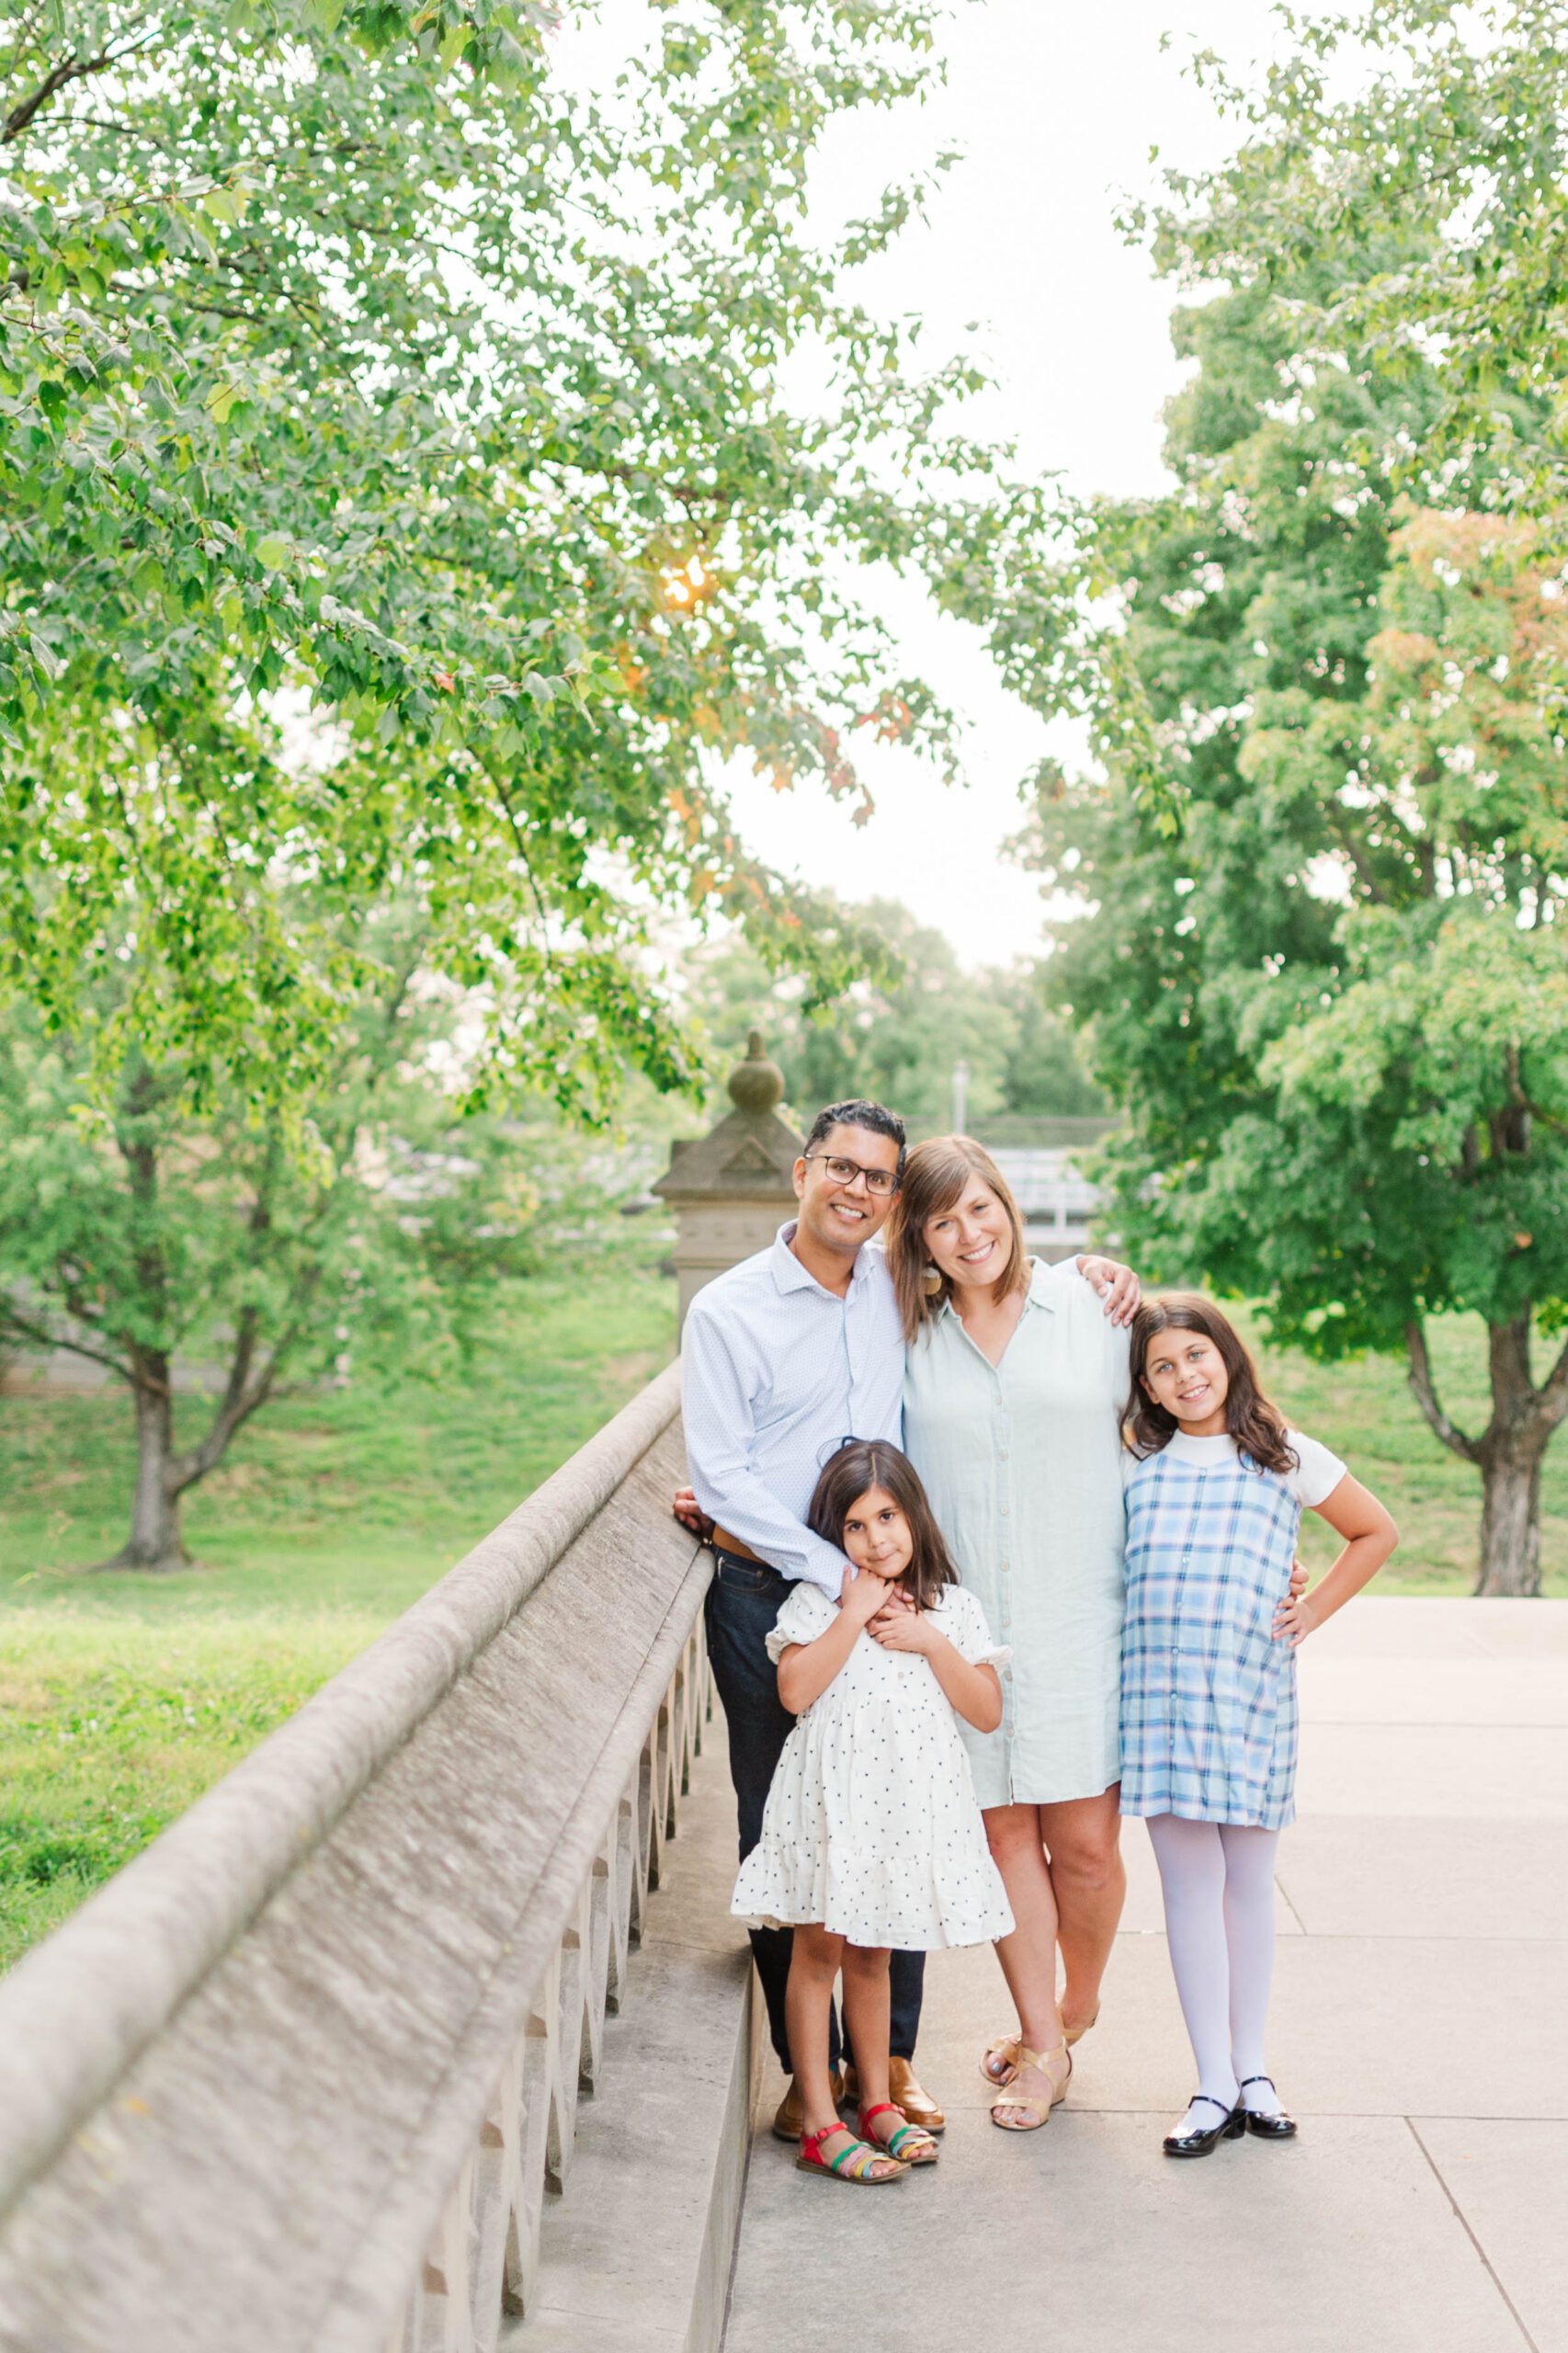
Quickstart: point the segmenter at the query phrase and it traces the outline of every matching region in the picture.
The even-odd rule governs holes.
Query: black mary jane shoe
[[[1221,2140],[1237,2138],[1246,2130],[1246,2119],[1240,2105],[1231,2108],[1207,2095],[1193,2095],[1188,2106],[1201,2102],[1217,2109],[1221,2120],[1210,2129],[1189,2125],[1165,2136],[1163,2143],[1164,2154],[1174,2158],[1195,2158],[1209,2154]]]
[[[1247,2132],[1256,2137],[1273,2141],[1283,2141],[1296,2136],[1298,2130],[1296,2120],[1281,2110],[1273,2114],[1261,2113],[1244,2109],[1244,2128]],[[1263,2075],[1256,2075],[1245,2080],[1240,2088],[1242,2094],[1252,2084],[1266,2084],[1278,2095],[1272,2079]]]

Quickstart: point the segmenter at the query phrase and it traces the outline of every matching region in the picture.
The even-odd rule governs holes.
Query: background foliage
[[[1568,62],[1526,54],[1542,22],[1535,7],[1471,11],[1378,4],[1351,17],[1292,26],[1300,49],[1244,97],[1204,62],[1246,128],[1236,159],[1146,218],[1162,267],[1199,297],[1176,313],[1176,343],[1198,369],[1169,411],[1167,497],[1104,505],[1084,517],[1074,559],[1031,585],[1053,612],[1056,661],[1096,665],[1118,723],[1099,729],[1100,777],[1045,779],[1028,852],[1049,880],[1096,904],[1096,920],[1064,931],[1061,990],[1093,1029],[1095,1071],[1129,1111],[1111,1161],[1118,1222],[1157,1272],[1267,1300],[1274,1330],[1324,1355],[1401,1347],[1432,1430],[1483,1472],[1481,1581],[1487,1591],[1537,1590],[1540,1461],[1568,1405],[1568,1351],[1538,1381],[1531,1350],[1568,1321],[1568,778],[1561,518],[1552,507],[1565,417],[1551,372],[1563,297],[1537,313],[1517,298],[1532,222],[1555,237],[1568,142]],[[1484,1325],[1490,1410],[1466,1427],[1445,1405],[1431,1370],[1426,1319],[1448,1309],[1471,1310]],[[1326,65],[1352,41],[1387,61],[1350,98],[1329,98]],[[1455,142],[1454,124],[1490,123],[1478,155]]]
[[[600,96],[567,94],[551,79],[539,8],[210,0],[154,11],[133,0],[8,0],[0,129],[0,976],[61,1025],[85,1021],[91,983],[128,926],[139,955],[125,1019],[90,1038],[106,1085],[131,1036],[198,1093],[225,1082],[284,1113],[334,1058],[338,996],[366,978],[352,926],[317,922],[289,883],[322,881],[340,915],[392,890],[422,904],[430,963],[483,1009],[467,1082],[475,1101],[537,1086],[594,1116],[631,1066],[670,1088],[694,1074],[646,943],[654,909],[739,911],[763,953],[829,995],[856,969],[853,932],[748,860],[718,778],[736,752],[774,778],[855,796],[858,730],[949,753],[945,716],[820,559],[825,545],[850,560],[949,567],[983,523],[998,458],[952,429],[972,370],[915,363],[912,324],[875,322],[843,290],[846,272],[897,233],[918,184],[820,247],[805,224],[806,172],[831,120],[916,97],[932,70],[933,7],[861,0],[806,12],[771,0],[690,0],[659,10],[654,42]]]
[[[946,1131],[952,1122],[952,1069],[960,1059],[969,1066],[968,1117],[977,1122],[997,1115],[1088,1116],[1107,1112],[1106,1100],[1085,1071],[1070,1028],[1046,1006],[1043,970],[1038,963],[965,971],[943,933],[919,923],[899,902],[871,901],[855,908],[855,921],[887,951],[883,972],[858,980],[815,1017],[808,1013],[798,979],[776,980],[746,940],[733,937],[691,960],[687,974],[692,1009],[703,1024],[719,1082],[716,1100],[752,1027],[761,1026],[768,1051],[785,1074],[787,1106],[804,1121],[823,1104],[857,1096],[881,1100],[903,1116],[915,1132]]]
[[[124,1382],[132,1401],[138,1449],[128,1541],[115,1564],[164,1567],[182,1559],[181,1502],[219,1464],[238,1431],[287,1386],[384,1370],[460,1381],[498,1281],[530,1272],[569,1235],[579,1253],[596,1247],[638,1174],[559,1120],[460,1116],[449,1072],[460,1066],[464,1008],[425,971],[426,926],[401,904],[361,913],[358,968],[382,984],[361,986],[340,1004],[335,1060],[291,1105],[293,1134],[279,1112],[260,1114],[232,1082],[209,1084],[198,1108],[177,1062],[153,1063],[132,1044],[102,1102],[85,1051],[19,1006],[0,1021],[0,1341],[36,1352],[64,1351]],[[107,1027],[136,991],[135,952],[130,949],[98,979],[91,1006]]]

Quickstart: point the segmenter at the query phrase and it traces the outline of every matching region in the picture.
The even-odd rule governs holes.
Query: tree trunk
[[[1484,1486],[1477,1594],[1532,1597],[1540,1594],[1539,1505],[1540,1463],[1553,1424],[1542,1414],[1530,1367],[1530,1315],[1528,1310],[1510,1321],[1488,1325],[1489,1367],[1493,1410],[1490,1423],[1476,1449]]]
[[[1475,1591],[1481,1595],[1539,1597],[1540,1590],[1539,1503],[1542,1444],[1528,1447],[1483,1444],[1481,1468],[1483,1481],[1480,1571]]]
[[[137,1468],[130,1538],[119,1552],[99,1564],[103,1569],[164,1573],[190,1565],[181,1533],[181,1491],[174,1474],[173,1407],[167,1359],[146,1362],[145,1369],[160,1385],[138,1380],[133,1388],[137,1441]]]
[[[1538,1389],[1532,1380],[1530,1358],[1531,1313],[1528,1306],[1510,1321],[1487,1325],[1492,1414],[1485,1431],[1471,1437],[1449,1419],[1436,1393],[1422,1322],[1414,1318],[1405,1327],[1412,1392],[1430,1427],[1447,1447],[1481,1470],[1483,1494],[1477,1595],[1535,1597],[1540,1593],[1539,1508],[1541,1462],[1555,1430],[1568,1415],[1568,1347],[1564,1347],[1546,1381]]]

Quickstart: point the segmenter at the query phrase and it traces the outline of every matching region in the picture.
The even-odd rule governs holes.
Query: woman
[[[1063,2092],[1072,2063],[1068,2047],[1092,2026],[1126,1888],[1119,1847],[1119,1699],[1123,1529],[1120,1419],[1129,1391],[1128,1336],[1073,1261],[1052,1267],[1028,1256],[1020,1215],[994,1161],[971,1138],[928,1140],[910,1154],[886,1245],[908,1340],[903,1410],[904,1447],[919,1472],[964,1583],[976,1594],[997,1640],[1013,1649],[1002,1730],[985,1738],[966,1731],[976,1792],[1017,1924],[995,1948],[1018,2014],[1018,2034],[992,2043],[983,2071],[1010,2096],[993,2104],[992,2120],[1007,2131],[1039,2130]],[[1067,1975],[1060,2011],[1055,1988],[1058,1942]]]

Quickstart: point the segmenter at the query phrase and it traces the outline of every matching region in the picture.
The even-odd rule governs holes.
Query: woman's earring
[[[928,1265],[924,1277],[924,1289],[928,1296],[937,1296],[942,1290],[944,1279],[934,1265]]]

